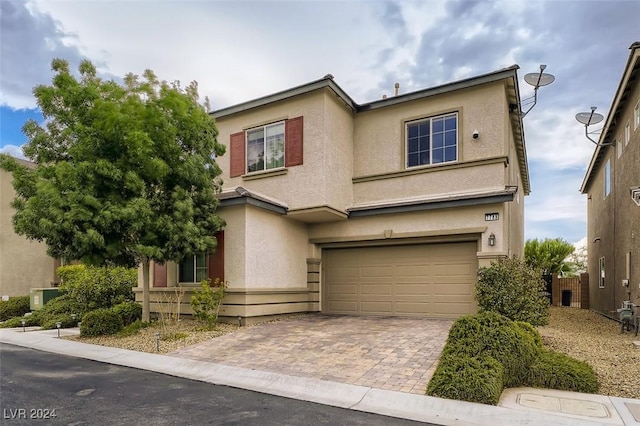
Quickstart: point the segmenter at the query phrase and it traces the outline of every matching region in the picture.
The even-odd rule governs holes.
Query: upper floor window
[[[629,143],[630,139],[630,124],[628,120],[625,126],[624,138],[625,142],[625,146]]]
[[[281,122],[259,127],[247,131],[247,173],[277,168],[284,167],[284,157],[285,135],[284,122]]]
[[[300,165],[303,165],[303,117],[301,116],[273,123],[252,128],[230,135],[230,177],[235,177],[250,173]]]
[[[617,157],[620,158],[622,154],[623,150],[623,142],[622,137],[619,137],[616,142],[616,145]]]
[[[634,108],[634,130],[638,128],[639,125],[640,127],[640,101],[639,99]]]
[[[604,288],[605,286],[605,257],[600,257],[599,260],[599,288]]]
[[[604,187],[604,196],[606,197],[610,194],[611,190],[611,169],[610,160],[607,160],[606,164],[605,165],[605,171],[604,180],[605,178]]]
[[[457,113],[443,115],[410,122],[406,124],[406,150],[407,167],[434,164],[457,161],[458,155],[457,142],[458,118]]]

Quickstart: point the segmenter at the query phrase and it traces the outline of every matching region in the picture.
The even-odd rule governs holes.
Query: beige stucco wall
[[[458,161],[470,161],[504,155],[504,124],[503,115],[506,102],[504,84],[499,82],[491,84],[409,102],[361,113],[355,118],[354,165],[354,177],[397,172],[405,170],[405,142],[404,130],[406,121],[454,112],[458,112]],[[474,140],[471,135],[476,128],[481,136]]]
[[[0,296],[5,295],[11,296],[28,295],[31,288],[46,287],[51,287],[51,283],[55,280],[55,260],[46,254],[46,245],[42,243],[31,241],[22,236],[16,234],[13,229],[12,217],[15,212],[10,205],[16,195],[12,185],[12,178],[10,173],[0,170]]]
[[[505,107],[505,140],[509,142],[505,146],[506,154],[509,158],[508,167],[504,168],[506,186],[516,186],[517,188],[514,201],[506,204],[505,230],[506,242],[506,249],[508,256],[524,257],[524,215],[525,197],[519,162],[515,145],[512,128],[507,109]]]
[[[257,288],[294,288],[307,287],[307,265],[306,261],[309,248],[307,226],[299,222],[284,218],[280,215],[247,205],[245,229],[246,236],[245,247],[245,282],[229,282],[230,288],[236,287]],[[227,257],[228,251],[225,255],[225,273],[228,267],[230,271],[235,269],[235,257],[231,258]],[[232,235],[233,231],[230,227],[225,235]],[[225,248],[229,247],[229,242],[225,239]]]
[[[240,186],[269,196],[287,204],[290,209],[295,209],[327,205],[343,211],[351,202],[350,180],[352,176],[351,136],[352,132],[351,113],[344,104],[336,101],[334,93],[326,89],[262,107],[229,117],[224,117],[216,121],[219,131],[218,141],[227,145],[227,153],[217,160],[223,172],[225,190]],[[230,135],[256,126],[303,115],[304,160],[302,165],[286,168],[286,174],[275,176],[265,173],[263,178],[259,178],[260,172],[249,177],[229,177],[230,165],[229,143]]]

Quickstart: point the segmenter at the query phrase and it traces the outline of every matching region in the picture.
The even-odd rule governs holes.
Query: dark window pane
[[[422,165],[426,164],[430,164],[430,152],[428,151],[424,151],[420,153],[420,164]]]
[[[434,149],[438,148],[442,148],[444,145],[444,135],[441,133],[437,134],[434,134],[433,137],[433,147]]]
[[[408,167],[417,166],[419,163],[419,154],[417,153],[413,153],[408,155]]]
[[[445,148],[445,161],[456,161],[457,159],[456,147],[454,145],[453,147],[449,147]]]
[[[430,132],[430,124],[428,120],[426,121],[421,123],[419,127],[419,131],[421,136],[424,135],[428,135]]]
[[[445,146],[455,146],[456,144],[456,132],[454,131],[447,131],[445,134]]]
[[[434,164],[443,162],[443,155],[444,153],[442,149],[434,149],[433,152],[432,159],[432,163]]]
[[[444,121],[441,117],[440,119],[434,119],[433,122],[433,131],[434,133],[438,132],[442,132],[444,129]]]
[[[195,275],[194,270],[194,258],[192,257],[185,261],[184,261],[179,264],[179,282],[183,282],[188,283],[194,282]]]
[[[457,119],[455,115],[453,116],[448,116],[445,120],[445,129],[448,130],[455,130],[457,127]]]
[[[416,138],[411,138],[413,139],[409,139],[408,150],[409,153],[413,153],[417,151],[418,151],[418,139]]]
[[[414,138],[418,136],[419,126],[420,125],[414,124],[407,126],[408,133],[408,137],[410,138]]]
[[[431,148],[430,145],[430,139],[428,135],[424,135],[426,136],[422,136],[419,141],[419,149],[422,151],[428,150]]]

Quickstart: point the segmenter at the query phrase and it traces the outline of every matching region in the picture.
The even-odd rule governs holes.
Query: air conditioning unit
[[[635,204],[640,207],[640,186],[635,186],[637,187],[631,187],[630,189],[631,197]]]

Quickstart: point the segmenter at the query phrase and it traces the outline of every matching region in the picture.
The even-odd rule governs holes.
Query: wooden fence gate
[[[554,274],[552,280],[552,306],[567,306],[585,309],[589,309],[589,277],[587,273],[583,273],[578,277],[561,278]]]

